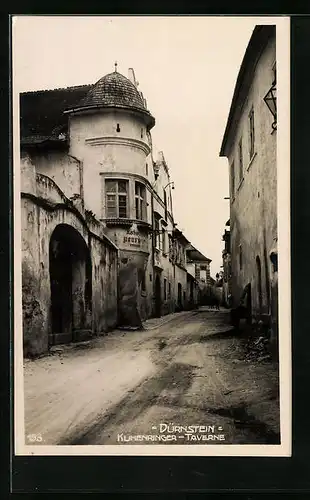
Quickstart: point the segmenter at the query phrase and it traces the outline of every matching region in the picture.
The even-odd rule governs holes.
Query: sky
[[[164,17],[150,16],[146,17],[72,16],[18,16],[13,19],[13,84],[16,92],[58,88],[93,83],[106,74],[114,71],[114,62],[118,62],[118,71],[126,76],[130,67],[134,68],[139,87],[147,101],[148,108],[156,119],[156,124],[152,131],[153,143],[157,151],[163,151],[175,188],[173,192],[173,204],[174,218],[192,244],[211,260],[211,276],[215,276],[222,264],[223,235],[229,215],[229,200],[223,199],[229,196],[227,159],[218,157],[237,77],[245,50],[256,24],[270,24],[274,22],[273,18],[248,17],[170,16]]]

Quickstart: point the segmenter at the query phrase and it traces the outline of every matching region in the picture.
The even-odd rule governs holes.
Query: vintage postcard
[[[290,204],[290,21],[288,17],[134,16],[19,16],[12,17],[14,160],[14,442],[16,455],[128,455],[291,456]]]

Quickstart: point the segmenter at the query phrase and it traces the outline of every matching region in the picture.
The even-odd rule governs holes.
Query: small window
[[[116,130],[118,132],[120,132],[120,128],[119,123],[117,123]]]
[[[169,282],[168,287],[168,294],[170,298],[171,296],[171,282]]]
[[[136,181],[135,186],[135,203],[136,219],[140,220],[144,220],[146,217],[146,194],[145,186],[142,184]]]
[[[243,246],[239,245],[239,266],[240,270],[242,269],[243,265],[243,260],[242,247]]]
[[[198,282],[200,279],[200,268],[198,264],[196,264],[195,267],[195,278]]]
[[[162,251],[164,255],[166,252],[166,231],[163,227],[162,230]]]
[[[173,241],[171,235],[168,235],[169,245],[169,257],[171,261],[173,258]]]
[[[150,282],[152,282],[152,274],[149,275]]]
[[[141,128],[141,138],[143,138],[144,134],[143,128]]]
[[[146,163],[146,176],[148,176],[148,163]]]
[[[243,178],[243,154],[242,139],[240,139],[239,144],[239,182],[241,182]]]
[[[235,194],[235,175],[234,160],[231,165],[231,197],[233,198]]]
[[[249,115],[249,139],[250,143],[249,147],[250,153],[250,158],[251,160],[253,156],[255,151],[255,132],[254,113],[254,108],[252,107],[250,112]]]
[[[167,300],[167,281],[168,280],[164,279],[164,300]]]

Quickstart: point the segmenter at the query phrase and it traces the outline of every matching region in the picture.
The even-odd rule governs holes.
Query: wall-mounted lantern
[[[171,189],[175,190],[173,189],[175,189],[174,185],[174,181],[172,181],[167,184],[166,185],[163,189],[165,191],[168,186],[171,185]]]
[[[272,86],[267,93],[264,98],[264,101],[274,118],[274,122],[272,123],[272,127],[274,131],[277,127],[277,99],[276,84],[273,84]]]

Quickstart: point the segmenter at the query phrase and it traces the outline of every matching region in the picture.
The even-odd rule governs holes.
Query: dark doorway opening
[[[178,283],[178,310],[181,311],[182,309],[182,287],[181,283]]]
[[[256,257],[257,277],[257,295],[258,299],[259,313],[262,313],[262,303],[263,299],[262,296],[262,281],[261,266],[261,262],[259,256]]]
[[[91,317],[91,302],[92,292],[91,263],[89,250],[82,236],[71,226],[65,224],[61,224],[56,227],[51,236],[49,250],[50,279],[51,293],[51,321],[49,339],[49,345],[70,342],[75,339],[75,332],[82,330],[89,326],[88,322]]]
[[[156,317],[160,317],[161,315],[161,284],[160,277],[161,276],[157,275],[155,281],[155,315]]]

